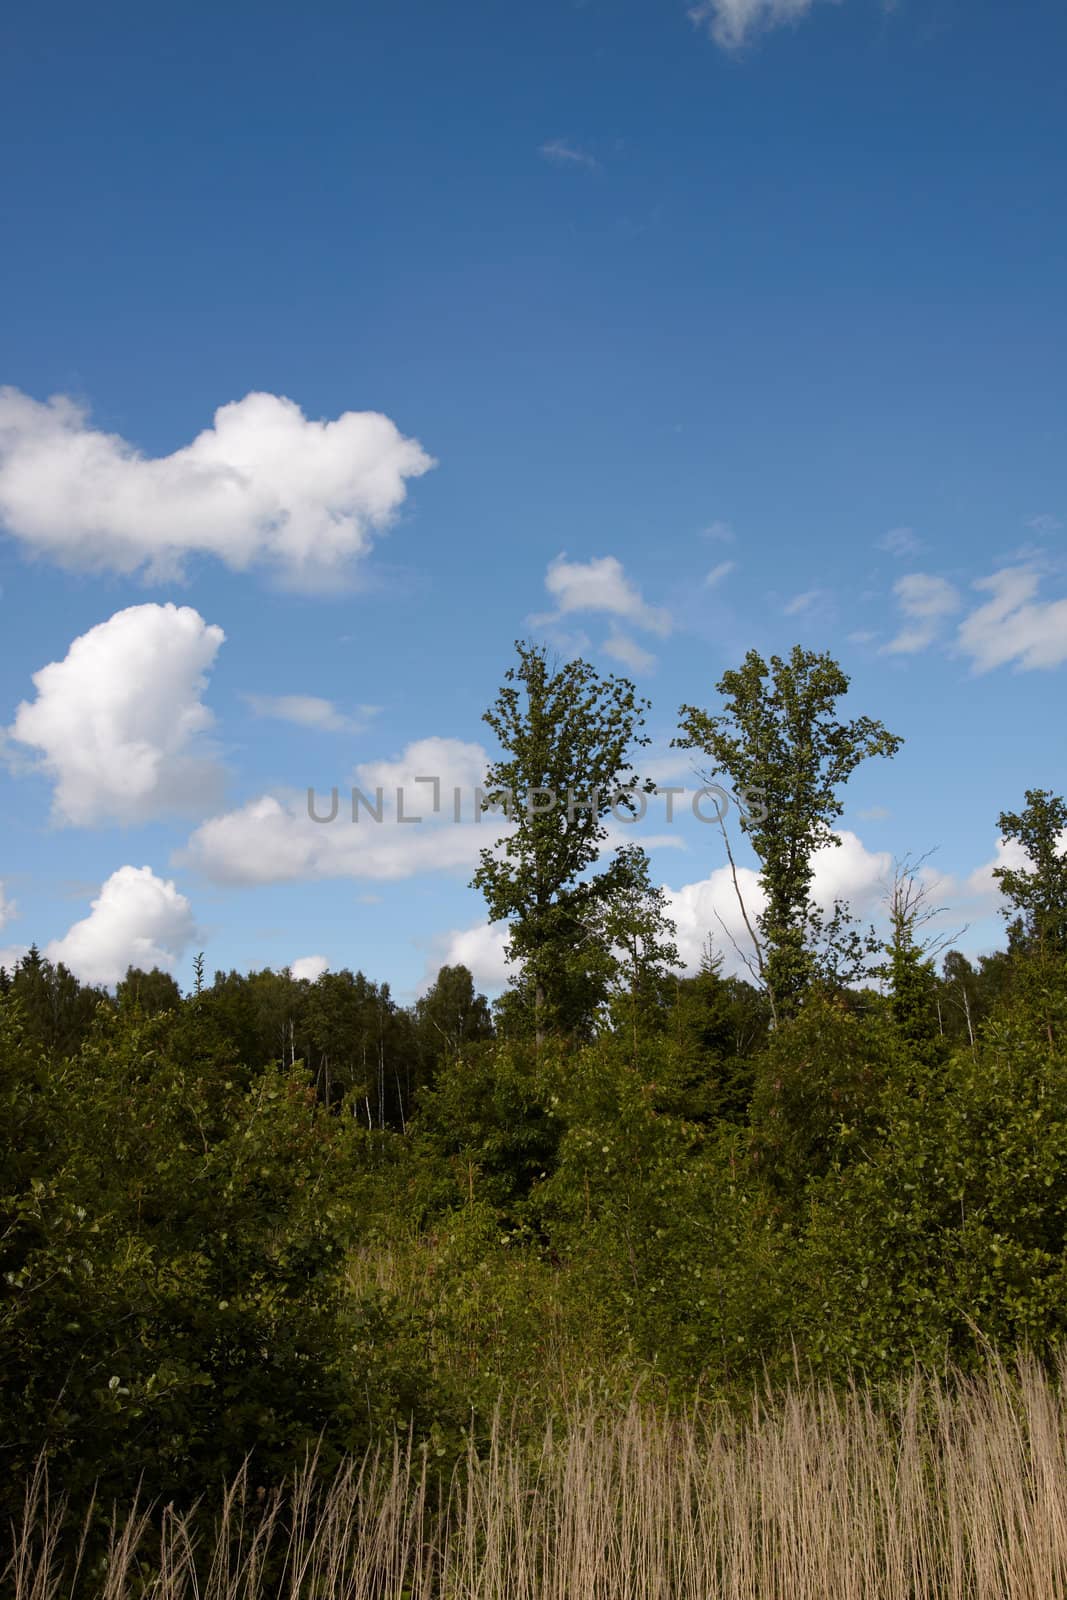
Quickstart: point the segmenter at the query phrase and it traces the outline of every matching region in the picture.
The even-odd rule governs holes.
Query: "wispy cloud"
[[[736,569],[736,562],[727,560],[719,563],[709,571],[705,578],[704,583],[704,588],[713,588],[717,586]]]
[[[945,618],[961,608],[961,598],[953,585],[941,577],[920,573],[913,573],[900,578],[893,586],[898,606],[908,623],[883,648],[884,654],[914,654],[926,649],[935,639]]]
[[[971,660],[976,673],[1012,662],[1020,670],[1050,669],[1067,662],[1067,597],[1052,601],[1037,600],[1041,580],[1033,568],[1007,568],[976,582],[974,588],[989,593],[992,598],[964,619],[958,630],[958,646]]]
[[[716,542],[727,543],[734,543],[736,539],[736,533],[729,521],[715,520],[708,526],[701,530],[702,536]]]
[[[811,9],[816,0],[700,0],[687,12],[694,24],[707,30],[715,43],[728,50],[740,49],[755,34],[789,23],[799,22]]]
[[[875,547],[881,551],[896,557],[904,557],[916,554],[922,549],[922,543],[910,527],[899,527],[891,530],[875,541]]]
[[[649,671],[656,664],[656,657],[644,649],[627,635],[614,630],[602,647],[605,653],[617,660],[635,672]]]
[[[364,731],[382,708],[376,706],[361,705],[351,714],[340,711],[332,701],[311,695],[290,695],[272,696],[249,693],[241,696],[256,716],[289,722],[300,726],[325,732],[352,733]]]
[[[798,594],[790,599],[783,607],[783,614],[787,616],[794,616],[804,614],[812,608],[821,596],[822,591],[818,589],[812,589]]]
[[[539,146],[539,154],[548,161],[557,165],[581,168],[593,172],[601,170],[601,164],[590,152],[564,139],[552,139]]]
[[[612,619],[611,632],[602,649],[637,672],[647,670],[655,664],[655,657],[619,630],[621,622],[665,638],[671,631],[673,623],[669,610],[648,604],[617,558],[609,556],[591,559],[587,562],[570,561],[562,554],[549,564],[545,578],[545,586],[556,605],[556,611],[532,615],[527,619],[532,627],[550,630],[558,643],[559,625],[581,613],[598,613]]]

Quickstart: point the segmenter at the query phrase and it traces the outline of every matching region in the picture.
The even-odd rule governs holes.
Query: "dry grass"
[[[205,1504],[188,1516],[133,1514],[114,1528],[109,1561],[62,1576],[54,1543],[59,1514],[42,1473],[28,1491],[26,1519],[2,1587],[18,1600],[143,1597],[159,1600],[536,1600],[986,1600],[1052,1600],[1067,1595],[1067,1403],[1058,1380],[1023,1361],[1015,1371],[994,1364],[983,1378],[949,1384],[915,1379],[888,1405],[859,1388],[842,1398],[815,1386],[756,1403],[744,1420],[714,1409],[674,1418],[635,1399],[623,1415],[576,1414],[567,1430],[547,1433],[537,1451],[500,1425],[486,1454],[469,1454],[438,1498],[422,1452],[403,1446],[367,1454],[324,1487],[305,1470],[284,1497],[262,1505],[244,1479],[213,1509]]]

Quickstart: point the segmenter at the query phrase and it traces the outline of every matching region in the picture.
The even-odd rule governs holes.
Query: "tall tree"
[[[812,856],[817,849],[840,842],[831,825],[843,813],[840,791],[860,762],[875,755],[891,757],[903,741],[870,717],[840,721],[836,704],[847,692],[850,680],[829,653],[818,654],[795,646],[787,659],[772,655],[768,664],[755,650],[748,653],[741,667],[725,672],[716,687],[726,703],[718,714],[683,704],[678,747],[702,751],[711,761],[708,782],[724,773],[741,796],[759,793],[759,805],[742,814],[742,824],[761,863],[766,905],[758,920],[758,966],[776,1018],[790,1011],[810,978],[812,967],[807,938],[811,915]]]
[[[588,663],[579,659],[560,666],[550,665],[542,646],[518,641],[518,661],[507,672],[498,698],[483,718],[496,734],[503,754],[489,766],[484,807],[508,810],[513,825],[495,847],[483,850],[472,884],[484,893],[491,920],[510,920],[509,958],[520,963],[532,996],[536,1038],[540,1045],[547,1031],[572,1032],[586,1022],[591,995],[583,954],[591,939],[595,913],[621,880],[618,863],[599,873],[590,873],[607,835],[605,819],[613,807],[625,817],[638,809],[631,793],[640,787],[630,760],[630,747],[649,743],[639,732],[649,703],[638,698],[631,681],[611,675],[602,679]]]
[[[1008,904],[1006,911],[1011,946],[1046,953],[1067,951],[1067,802],[1047,790],[1027,790],[1026,805],[1021,813],[1002,812],[997,820],[1003,840],[1020,846],[1030,867],[998,867],[993,873]]]
[[[1002,812],[998,820],[1003,840],[1020,848],[1026,865],[998,867],[993,873],[1008,904],[1005,910],[1016,984],[1026,1006],[1038,1015],[1050,1047],[1067,1026],[1067,808],[1063,799],[1048,790],[1026,790],[1026,805],[1020,813]]]
[[[416,1003],[414,1009],[415,1028],[420,1060],[420,1089],[433,1083],[439,1063],[445,1058],[457,1056],[465,1044],[491,1038],[493,1032],[491,1014],[487,1000],[475,990],[473,976],[465,965],[442,965],[432,986]]]

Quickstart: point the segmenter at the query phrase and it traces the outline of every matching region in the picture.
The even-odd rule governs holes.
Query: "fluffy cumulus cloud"
[[[311,420],[288,398],[256,392],[217,409],[212,425],[170,455],[149,458],[123,437],[94,428],[85,409],[62,395],[41,403],[13,388],[0,389],[0,523],[31,552],[70,567],[174,577],[193,553],[214,556],[236,571],[264,564],[290,585],[315,588],[344,579],[370,547],[374,532],[387,526],[406,497],[407,482],[435,464],[416,440],[404,437],[389,418],[376,412],[347,412],[332,421]]]
[[[1000,904],[1002,896],[999,882],[994,874],[997,869],[1004,868],[1014,871],[1030,871],[1033,865],[1023,845],[1016,839],[997,839],[993,857],[971,873],[965,882],[964,889],[975,903],[976,909],[987,910]],[[1067,855],[1067,829],[1057,837],[1058,852],[1062,855]]]
[[[292,977],[297,980],[304,980],[313,983],[330,969],[330,961],[323,955],[310,955],[296,959],[289,968]]]
[[[997,869],[1006,868],[1014,871],[1027,870],[1030,864],[1026,851],[1019,841],[998,839],[993,856],[970,874],[966,880],[965,887],[970,896],[986,909],[996,906],[1001,898],[999,882],[994,875]]]
[[[764,890],[757,870],[739,865],[736,884],[729,865],[716,867],[707,878],[666,891],[668,907],[677,927],[679,952],[688,970],[696,970],[709,935],[718,951],[723,953],[727,969],[744,975],[754,953],[749,929],[765,906]],[[814,854],[812,894],[817,905],[828,911],[838,899],[847,901],[857,917],[872,917],[883,900],[892,870],[892,858],[888,852],[869,852],[856,834],[843,829],[836,834],[839,844],[826,846]]]
[[[245,885],[345,878],[392,881],[431,871],[472,869],[482,848],[501,832],[504,818],[492,814],[479,823],[474,816],[474,793],[484,782],[489,760],[480,744],[433,737],[413,742],[396,758],[360,764],[350,784],[337,786],[337,811],[333,817],[332,793],[320,790],[313,796],[314,821],[306,792],[298,797],[262,796],[238,810],[209,819],[194,832],[182,859],[216,882]],[[355,808],[359,819],[353,822],[353,790],[358,791]]]
[[[617,558],[609,556],[584,562],[568,561],[564,554],[549,564],[544,584],[556,607],[555,612],[531,619],[538,623],[550,622],[579,613],[603,613],[664,637],[671,631],[671,617],[668,611],[647,604]]]
[[[443,939],[443,955],[428,968],[422,987],[430,987],[441,965],[464,965],[471,972],[476,984],[484,988],[497,989],[504,987],[514,971],[505,954],[509,933],[508,925],[503,922],[478,924],[469,928],[451,930]]]
[[[971,661],[976,672],[984,672],[1011,662],[1020,670],[1052,669],[1067,661],[1067,597],[1047,602],[1037,599],[1041,580],[1034,570],[1024,567],[1007,568],[975,583],[974,587],[992,597],[963,620],[958,631],[958,647]]]
[[[219,627],[207,624],[195,609],[168,605],[144,604],[121,611],[74,640],[63,660],[46,665],[33,675],[37,698],[20,704],[8,736],[36,754],[38,765],[54,782],[53,813],[56,821],[87,826],[105,821],[140,822],[159,815],[207,808],[219,800],[223,771],[201,741],[214,719],[200,697],[224,634]]]
[[[177,889],[173,881],[158,878],[149,867],[125,865],[112,874],[103,885],[87,917],[74,924],[63,938],[51,941],[43,952],[51,961],[62,962],[84,982],[112,986],[123,978],[128,967],[173,969],[196,935],[195,920],[188,900]]]
[[[758,32],[788,23],[795,23],[808,14],[815,0],[700,0],[689,10],[689,16],[697,25],[707,28],[716,43],[728,50],[738,49]]]

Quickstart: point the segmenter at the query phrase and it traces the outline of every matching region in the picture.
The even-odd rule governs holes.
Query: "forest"
[[[640,784],[646,710],[632,684],[522,642],[486,719],[499,745],[485,797],[518,796],[511,828],[484,849],[474,880],[493,920],[507,920],[515,979],[491,1005],[463,966],[446,966],[413,1006],[398,1005],[380,974],[329,970],[312,983],[278,971],[197,973],[187,994],[167,972],[130,969],[114,993],[88,987],[33,948],[0,983],[0,1522],[16,1531],[6,1584],[22,1595],[99,1594],[281,1593],[357,1595],[702,1593],[761,1594],[1061,1594],[1067,1541],[1052,1479],[1065,1460],[1059,1362],[1067,1321],[1067,803],[1050,788],[1006,796],[996,825],[1027,865],[1001,868],[1003,948],[971,959],[949,945],[919,862],[898,862],[877,930],[812,900],[812,855],[832,842],[846,784],[862,761],[892,759],[902,740],[868,715],[845,715],[849,681],[832,657],[800,649],[725,671],[708,706],[682,706],[677,737],[713,781],[763,798],[737,825],[761,870],[761,905],[746,908],[747,947],[732,952],[712,926],[699,972],[683,973],[665,900],[638,845],[605,852],[609,806]],[[808,1527],[809,1568],[791,1570],[770,1526]],[[598,796],[573,815],[520,803],[544,788]],[[361,1568],[330,1567],[322,1550],[354,1526]],[[578,1482],[590,1505],[583,1537],[562,1531]],[[832,1567],[868,1539],[867,1567]],[[743,1545],[751,1567],[725,1584]],[[826,1470],[806,1513],[797,1497]],[[921,1506],[947,1506],[939,1533]],[[616,1564],[582,1579],[574,1562]],[[244,1552],[221,1577],[219,1549]],[[993,1518],[998,1551],[978,1547]],[[507,1484],[530,1510],[515,1520]],[[215,1530],[196,1543],[191,1517]]]

